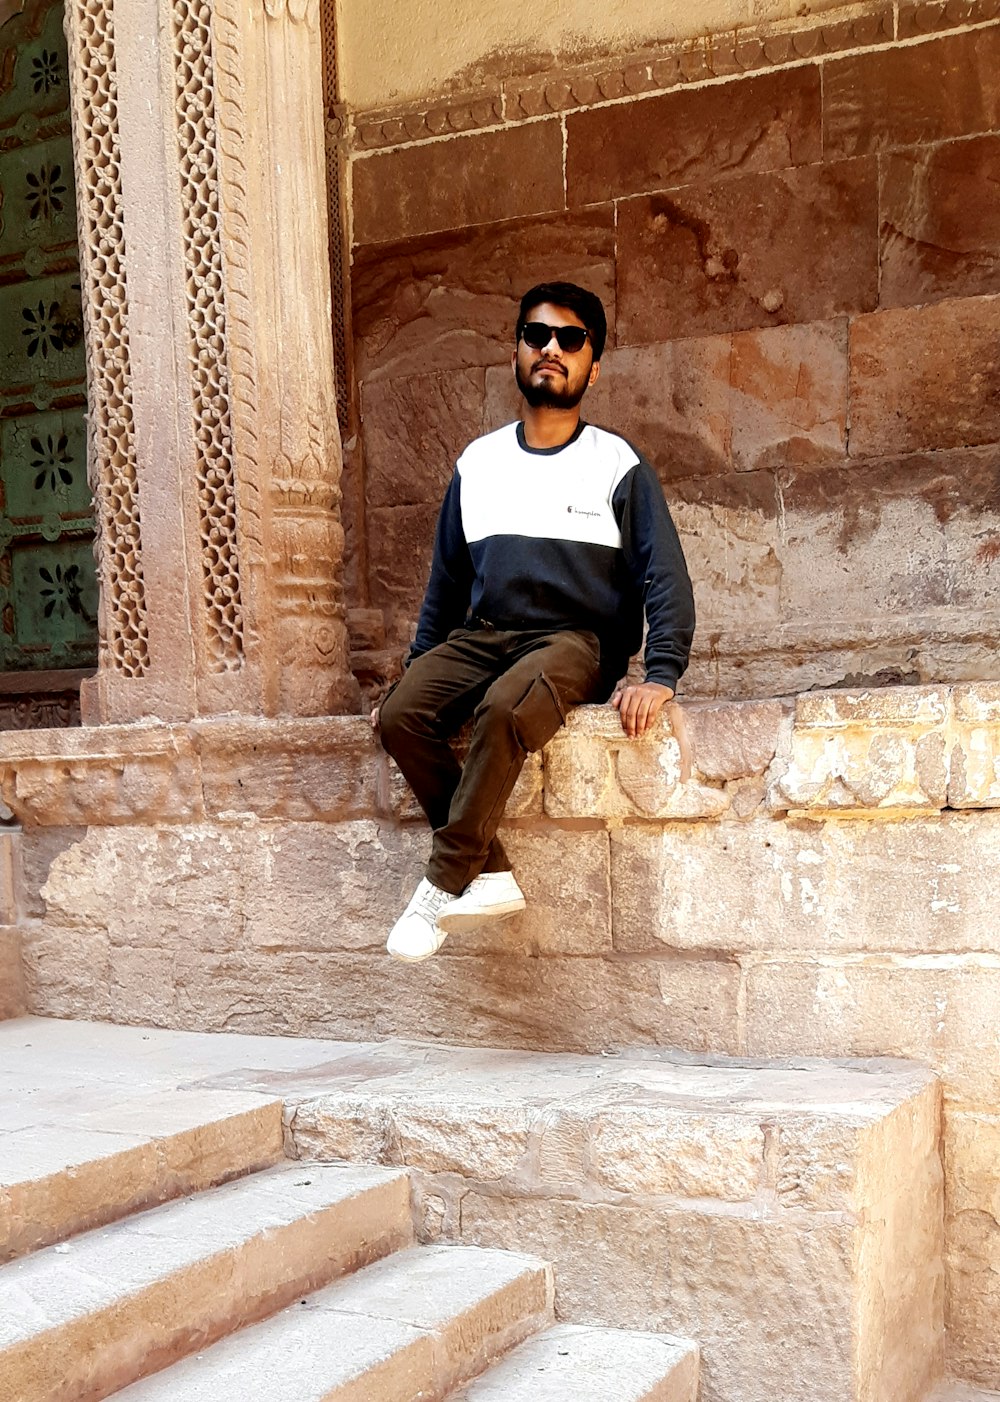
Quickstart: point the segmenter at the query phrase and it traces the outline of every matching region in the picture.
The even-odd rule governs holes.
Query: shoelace
[[[414,913],[422,916],[432,924],[436,923],[436,917],[442,907],[450,899],[445,892],[437,893],[425,892],[417,901],[414,907]]]

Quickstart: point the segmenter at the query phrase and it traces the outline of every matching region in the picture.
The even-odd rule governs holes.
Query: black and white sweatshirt
[[[695,621],[692,590],[681,546],[658,479],[650,465],[625,439],[582,421],[572,439],[557,448],[533,449],[526,444],[522,423],[515,423],[472,441],[459,458],[438,519],[431,571],[410,659],[428,651],[473,617],[504,630],[590,630],[600,639],[602,670],[611,688],[641,644],[644,612],[649,625],[644,660],[648,679],[674,688],[688,661]]]

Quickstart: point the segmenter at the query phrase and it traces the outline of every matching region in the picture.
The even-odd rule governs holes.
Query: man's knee
[[[526,688],[513,695],[509,686],[498,685],[490,689],[477,710],[475,718],[477,730],[510,729],[520,747],[528,753],[540,749],[555,735],[565,719],[565,708],[554,685],[545,673],[539,672]]]

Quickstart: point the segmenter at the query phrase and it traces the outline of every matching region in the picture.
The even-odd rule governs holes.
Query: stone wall
[[[531,77],[518,70],[462,99],[354,114],[347,127],[353,186],[353,318],[361,429],[348,454],[345,495],[358,672],[376,677],[392,666],[409,635],[425,582],[436,510],[456,454],[470,437],[517,415],[509,363],[517,297],[533,281],[558,275],[587,283],[605,298],[612,329],[601,382],[588,401],[589,416],[634,438],[657,466],[680,528],[696,584],[700,624],[688,695],[757,697],[831,686],[995,678],[995,600],[1000,577],[1000,25],[996,1],[856,6],[784,28],[655,49]]]
[[[1000,1141],[1000,932],[994,876],[1000,832],[1000,684],[809,693],[792,702],[692,703],[687,709],[695,772],[681,784],[679,744],[665,723],[642,741],[628,743],[609,709],[585,707],[523,774],[504,835],[530,904],[523,917],[446,944],[439,957],[417,967],[395,965],[382,951],[386,931],[415,884],[428,842],[410,795],[360,719],[201,722],[3,735],[0,741],[2,796],[24,825],[17,874],[29,1009],[40,1014],[206,1029],[380,1040],[394,1035],[467,1044],[597,1052],[626,1047],[670,1046],[698,1057],[901,1056],[930,1064],[944,1083],[950,1349],[954,1371],[991,1386],[1000,1384],[996,1321],[1000,1252],[995,1164]]]

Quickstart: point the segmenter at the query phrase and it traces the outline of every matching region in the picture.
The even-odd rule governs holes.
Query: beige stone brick
[[[781,701],[708,704],[696,703],[683,709],[692,743],[694,767],[697,773],[710,781],[721,782],[763,775],[776,754],[786,718],[791,712],[791,704]]]
[[[859,819],[818,822],[774,821],[765,817],[747,823],[630,825],[612,833],[613,934],[616,949],[637,953],[659,948],[723,950],[729,952],[927,952],[1000,951],[993,890],[981,875],[992,866],[1000,837],[1000,821],[994,813],[947,813],[897,821]]]
[[[981,682],[954,688],[952,694],[954,719],[948,790],[948,804],[954,808],[1000,807],[1000,683]]]
[[[987,1386],[1000,1386],[1000,1346],[996,1326],[1000,1302],[1000,1191],[996,1168],[1000,1145],[1000,1118],[996,1114],[955,1109],[946,1114],[944,1144],[946,1183],[946,1240],[948,1275],[947,1323],[951,1370]]]
[[[512,1178],[526,1159],[532,1113],[525,1104],[490,1104],[422,1099],[392,1106],[391,1113],[394,1137],[402,1163],[432,1173],[456,1173],[483,1181]]]
[[[872,959],[773,960],[753,965],[746,974],[746,1050],[749,1055],[877,1056],[896,1055],[928,1064],[941,1075],[947,1094],[991,1104],[1000,1103],[1000,1041],[997,1034],[996,1007],[1000,992],[1000,965],[994,956],[931,956]]]
[[[671,1109],[664,1105],[619,1103],[596,1117],[591,1133],[588,1158],[592,1175],[601,1187],[627,1194],[649,1194],[715,1198],[728,1201],[752,1199],[763,1185],[764,1132],[754,1118],[728,1114],[694,1113]]]
[[[551,1050],[598,1051],[632,1045],[667,1045],[696,1051],[736,1052],[739,969],[724,960],[648,960],[550,957],[498,959],[472,955],[438,956],[416,968],[396,965],[383,955],[252,953],[177,955],[177,1026],[201,1029],[367,1039],[393,1036]]]
[[[790,808],[823,811],[898,809],[940,810],[947,803],[947,742],[948,694],[946,688],[906,688],[877,693],[846,693],[800,697],[797,703],[788,764],[775,786]]]
[[[640,816],[666,818],[717,817],[728,808],[730,800],[724,790],[711,788],[694,780],[681,783],[681,748],[671,729],[668,712],[663,711],[652,729],[643,737],[630,739],[624,734],[617,713],[612,708],[582,707],[545,749],[545,813],[552,818],[596,818]]]
[[[462,1204],[462,1240],[496,1246],[513,1241],[553,1263],[556,1281],[556,1310],[560,1318],[628,1328],[681,1333],[698,1340],[702,1350],[702,1396],[709,1402],[816,1402],[816,1398],[849,1398],[853,1391],[852,1339],[855,1290],[851,1272],[855,1229],[845,1221],[814,1222],[808,1232],[797,1222],[739,1215],[487,1196],[470,1190]]]
[[[25,994],[21,948],[21,931],[16,927],[0,927],[0,1019],[20,1016],[25,1011]]]
[[[23,958],[27,1006],[30,1012],[43,1016],[89,1020],[109,1018],[111,1010],[110,989],[110,944],[106,930],[39,925],[26,928],[24,933]]]
[[[455,937],[453,949],[477,952],[523,949],[545,955],[597,955],[611,953],[610,841],[606,829],[578,830],[547,823],[535,826],[502,828],[500,834],[528,908],[511,919],[485,926],[473,935]]]

